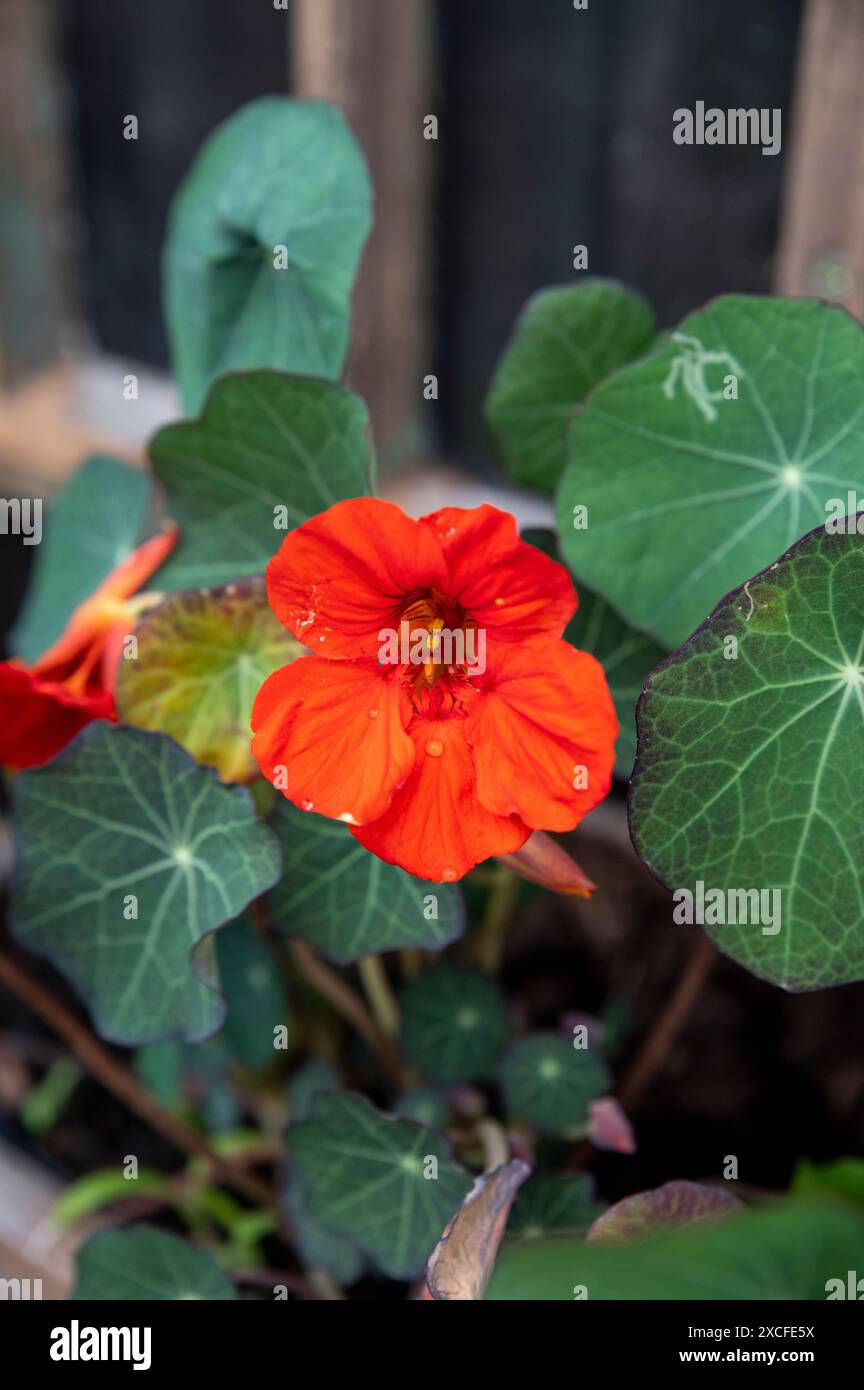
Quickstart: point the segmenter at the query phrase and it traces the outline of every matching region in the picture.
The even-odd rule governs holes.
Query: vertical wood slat
[[[787,172],[775,286],[779,294],[821,296],[835,301],[860,318],[864,316],[864,71],[864,3],[860,0],[808,0],[800,41],[792,149]]]
[[[343,109],[359,140],[369,164],[375,195],[375,227],[362,263],[355,296],[348,380],[369,405],[378,445],[385,457],[405,440],[422,406],[422,378],[428,369],[427,256],[428,194],[436,144],[423,140],[422,121],[427,111],[430,20],[428,0],[294,0],[292,31],[293,89],[297,96],[329,99]]]
[[[0,385],[15,383],[34,371],[54,363],[72,341],[79,314],[73,228],[66,174],[62,104],[55,48],[55,9],[47,0],[0,0]]]

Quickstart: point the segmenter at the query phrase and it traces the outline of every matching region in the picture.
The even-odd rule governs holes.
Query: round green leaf
[[[371,189],[363,157],[340,111],[323,103],[266,96],[242,108],[210,135],[182,184],[171,207],[164,265],[166,312],[175,368],[187,409],[196,411],[211,381],[226,372],[267,366],[334,379],[340,375],[348,343],[351,292],[358,261],[371,224]]]
[[[305,1185],[308,1214],[327,1231],[348,1240],[367,1255],[382,1272],[396,1279],[416,1278],[452,1216],[472,1186],[472,1178],[451,1161],[450,1141],[442,1134],[414,1122],[384,1115],[361,1096],[345,1093],[322,1093],[316,1098],[311,1119],[289,1128],[287,1143]]]
[[[587,1174],[567,1175],[540,1172],[532,1174],[519,1192],[510,1214],[507,1228],[508,1234],[524,1238],[537,1239],[551,1232],[569,1231],[582,1235],[603,1210],[603,1206],[595,1200],[593,1179]]]
[[[536,294],[525,306],[494,376],[487,403],[487,417],[509,472],[524,484],[553,491],[566,462],[566,428],[577,404],[597,382],[651,346],[654,324],[652,309],[641,296],[612,281],[597,279],[574,286],[551,288]]]
[[[256,577],[210,590],[183,591],[169,596],[146,614],[136,629],[137,658],[120,661],[116,686],[116,701],[121,718],[131,725],[170,735],[200,762],[215,766],[224,781],[247,781],[259,772],[251,751],[250,720],[254,698],[267,676],[306,651],[280,624],[269,607],[264,580]]]
[[[823,526],[802,539],[772,566],[726,597],[694,635],[651,676],[638,708],[639,754],[631,788],[631,832],[638,852],[656,877],[676,892],[675,922],[702,922],[719,947],[755,973],[790,990],[807,990],[863,978],[864,968],[864,886],[862,882],[864,771],[861,754],[864,707],[864,536],[828,533]]]
[[[393,1113],[398,1117],[412,1119],[422,1124],[433,1127],[444,1127],[450,1122],[450,1109],[446,1099],[442,1092],[430,1087],[423,1087],[405,1092],[397,1098],[393,1106]]]
[[[605,1245],[564,1237],[507,1243],[502,1250],[486,1298],[492,1300],[572,1301],[576,1298],[651,1301],[674,1300],[825,1300],[827,1281],[839,1277],[845,1285],[847,1270],[860,1268],[860,1253],[864,1239],[864,1219],[849,1208],[785,1204],[755,1210],[730,1219],[669,1232],[643,1240]]]
[[[279,844],[258,819],[246,789],[221,785],[213,771],[198,766],[178,745],[166,737],[100,722],[89,725],[53,762],[16,778],[13,790],[16,862],[12,904],[13,931],[22,943],[48,958],[82,994],[103,1037],[129,1046],[181,1035],[194,1042],[215,1031],[225,1014],[219,993],[212,933],[275,882],[280,870]]]
[[[72,1297],[76,1301],[234,1300],[237,1296],[234,1287],[212,1258],[181,1239],[155,1229],[140,1227],[132,1230],[102,1232],[92,1237],[80,1250],[77,1260],[78,1279]]]
[[[366,955],[408,946],[438,951],[464,931],[466,913],[458,887],[422,881],[368,853],[354,838],[345,825],[313,813],[300,811],[284,798],[280,798],[270,822],[283,847],[284,874],[268,900],[274,924],[293,936],[306,940],[336,962],[347,963]]]
[[[826,503],[864,489],[864,406],[860,397],[864,369],[864,332],[859,324],[841,310],[816,301],[729,296],[715,300],[685,320],[660,351],[620,371],[597,387],[575,418],[570,433],[570,461],[558,494],[558,523],[564,555],[576,575],[612,604],[626,621],[672,648],[682,642],[723,594],[767,564],[805,531],[826,520]],[[575,529],[579,506],[588,507],[587,528]]]
[[[227,1012],[223,1035],[232,1056],[244,1066],[254,1069],[268,1067],[279,1054],[274,1048],[275,1028],[290,1024],[286,1001],[274,959],[248,915],[244,915],[220,930],[215,938],[220,981],[225,998]]]
[[[402,1018],[401,1044],[405,1057],[426,1076],[443,1084],[452,1084],[488,1076],[492,1073],[509,1031],[506,999],[495,982],[482,971],[459,963],[444,962],[430,967],[403,989],[400,999]]]
[[[509,1110],[542,1131],[557,1132],[588,1123],[588,1103],[608,1088],[609,1080],[605,1066],[591,1049],[574,1048],[572,1039],[562,1033],[537,1032],[515,1040],[508,1049],[500,1066],[500,1077],[506,1104]]]
[[[151,484],[145,473],[114,458],[100,455],[88,458],[57,496],[44,523],[42,542],[36,549],[33,573],[22,609],[10,639],[14,653],[31,664],[58,639],[76,607],[87,599],[112,570],[128,558],[138,544],[150,504]]]
[[[217,585],[261,572],[284,538],[286,531],[344,498],[369,495],[374,471],[367,409],[360,398],[334,383],[269,371],[231,375],[215,383],[198,419],[172,424],[159,431],[149,445],[153,469],[166,490],[170,516],[180,524],[180,544],[159,571],[154,586],[164,590]]]

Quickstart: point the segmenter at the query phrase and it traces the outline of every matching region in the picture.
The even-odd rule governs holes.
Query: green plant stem
[[[492,974],[499,968],[506,938],[520,889],[520,878],[511,870],[502,866],[497,871],[496,880],[488,896],[483,921],[476,948],[476,962]]]
[[[370,955],[358,960],[358,971],[369,1006],[383,1033],[390,1038],[398,1036],[401,1025],[400,1012],[380,956]]]
[[[398,1089],[404,1089],[405,1074],[397,1052],[392,1042],[369,1012],[364,1002],[339,975],[321,960],[308,944],[295,939],[291,945],[292,955],[297,966],[308,982],[360,1035],[378,1058],[383,1070]]]

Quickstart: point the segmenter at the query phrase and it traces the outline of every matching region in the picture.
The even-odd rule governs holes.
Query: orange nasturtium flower
[[[131,598],[164,561],[177,542],[178,530],[173,524],[138,548],[105,579],[95,592],[74,611],[61,637],[31,666],[19,660],[0,663],[0,765],[20,769],[44,763],[61,750],[86,724],[99,719],[117,720],[113,686],[124,640],[137,613],[141,611],[143,597]]]
[[[258,693],[252,714],[253,751],[265,776],[298,807],[346,822],[359,842],[383,859],[431,881],[455,881],[482,859],[516,852],[536,828],[569,831],[608,793],[618,724],[602,668],[592,655],[572,649],[560,636],[578,603],[565,569],[519,538],[514,518],[487,504],[474,509],[448,508],[417,521],[380,499],[342,501],[290,533],[266,570],[269,601],[280,622],[314,652],[271,674]]]

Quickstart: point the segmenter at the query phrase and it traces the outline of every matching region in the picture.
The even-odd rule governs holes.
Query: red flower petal
[[[96,719],[116,719],[113,696],[105,691],[79,696],[72,695],[59,683],[43,678],[16,662],[0,663],[0,765],[21,769],[41,764],[53,757],[86,725]]]
[[[479,802],[497,815],[517,815],[533,829],[570,830],[606,795],[610,787],[618,722],[602,668],[595,658],[558,639],[538,639],[520,646],[498,645],[489,671],[473,680],[479,692],[467,720],[466,735],[474,747]]]
[[[438,720],[415,718],[409,731],[416,747],[416,760],[413,772],[394,798],[389,809],[380,819],[351,831],[360,843],[383,859],[419,877],[436,881],[453,881],[490,856],[508,854],[521,847],[531,831],[515,817],[495,815],[481,805],[478,799],[472,753],[465,739],[465,718],[453,717]]]
[[[252,712],[253,752],[264,775],[291,800],[305,809],[361,825],[385,812],[398,785],[406,779],[414,762],[414,746],[404,729],[411,715],[409,699],[393,668],[389,669],[306,656],[273,673],[258,692]]]
[[[578,598],[565,568],[519,537],[515,517],[486,504],[474,509],[446,508],[423,518],[421,523],[439,540],[450,575],[444,591],[463,604],[480,628],[487,628],[494,639],[516,642],[539,635],[559,637],[577,609]]]
[[[380,629],[398,626],[399,614],[407,596],[428,588],[442,588],[447,576],[440,548],[427,528],[406,516],[397,506],[377,499],[344,500],[290,532],[267,568],[268,597],[274,612],[284,626],[320,656],[340,658],[378,657]]]

